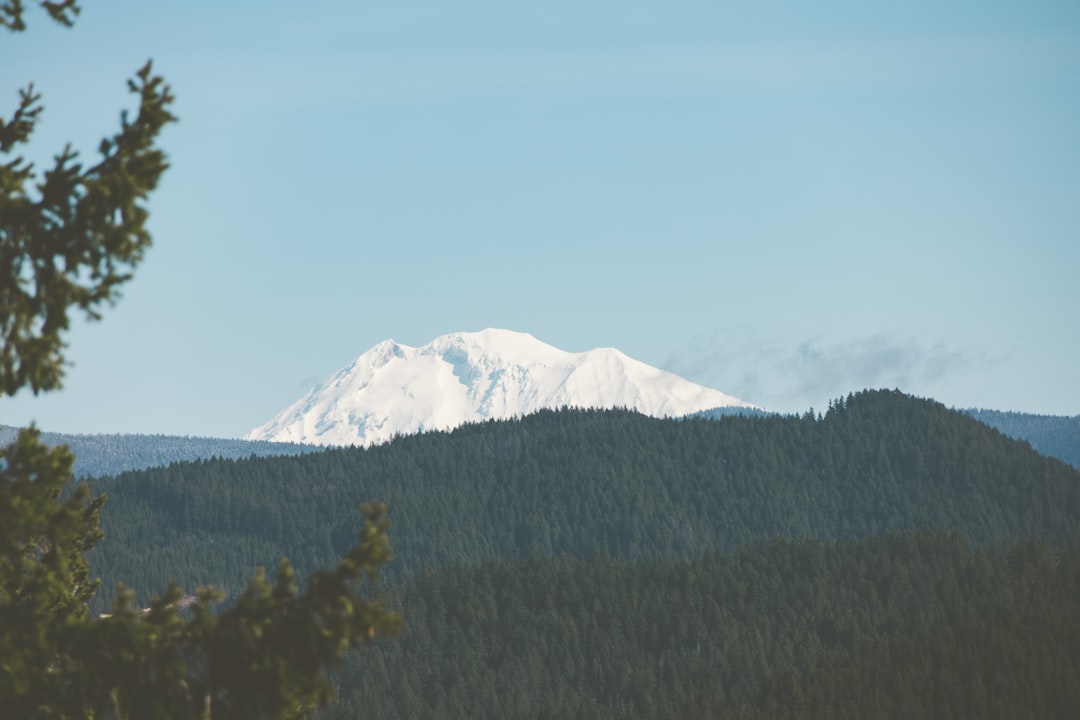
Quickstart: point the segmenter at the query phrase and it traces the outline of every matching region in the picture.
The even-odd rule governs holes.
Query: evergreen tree
[[[338,662],[347,648],[398,631],[399,617],[361,595],[359,581],[373,578],[390,557],[384,505],[365,505],[360,543],[348,551],[334,570],[314,573],[300,594],[292,566],[284,560],[272,585],[260,571],[228,610],[216,615],[210,608],[223,594],[208,587],[189,597],[173,584],[146,609],[136,608],[132,592],[119,590],[110,613],[94,618],[87,608],[97,589],[84,556],[102,537],[98,522],[105,496],[93,497],[84,484],[68,494],[73,458],[67,448],[48,449],[32,427],[0,451],[0,705],[6,718],[297,718],[329,702],[334,693],[323,669]],[[29,140],[44,108],[32,85],[19,92],[18,108],[0,123],[0,395],[56,390],[61,386],[69,312],[79,309],[94,320],[141,260],[150,243],[145,203],[168,164],[155,140],[164,126],[173,121],[171,91],[147,62],[128,85],[140,100],[135,118],[122,114],[120,131],[99,145],[100,161],[86,168],[68,146],[41,177],[16,151]],[[22,0],[8,0],[0,6],[0,26],[16,32],[26,29]],[[80,9],[74,0],[39,3],[55,21],[70,26]]]

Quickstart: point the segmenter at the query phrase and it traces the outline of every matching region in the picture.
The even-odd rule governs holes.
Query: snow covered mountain
[[[388,340],[379,343],[262,426],[250,431],[245,439],[337,445],[368,445],[388,440],[396,435],[457,427],[465,422],[516,417],[545,408],[570,407],[610,408],[627,407],[655,417],[678,416],[719,407],[756,407],[719,391],[701,386],[633,359],[610,347],[579,353],[565,352],[524,333],[488,328],[480,332],[447,334],[417,349]]]

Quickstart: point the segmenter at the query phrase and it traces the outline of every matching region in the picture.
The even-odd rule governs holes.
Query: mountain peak
[[[422,352],[431,353],[463,351],[472,356],[497,355],[504,358],[535,359],[564,352],[538,340],[529,333],[493,328],[488,328],[480,331],[451,333],[436,338],[418,350]]]
[[[565,352],[523,332],[491,328],[479,331],[444,334],[418,349],[389,340],[380,342],[268,422],[246,435],[250,439],[341,445],[368,445],[388,440],[396,435],[455,427],[466,422],[519,416],[550,407],[630,408],[652,416],[679,416],[717,407],[755,407],[743,401],[634,360],[614,348],[600,348],[580,353]]]

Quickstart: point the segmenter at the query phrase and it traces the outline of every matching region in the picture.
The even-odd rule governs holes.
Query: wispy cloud
[[[671,355],[665,365],[666,369],[698,382],[710,385],[748,401],[779,411],[802,411],[811,406],[821,408],[831,399],[865,388],[890,387],[921,394],[966,371],[988,361],[976,353],[952,348],[943,342],[927,343],[914,338],[899,339],[878,334],[839,342],[807,339],[794,346],[779,346],[745,332],[718,331],[694,339],[683,349]]]
[[[904,388],[936,382],[953,371],[957,371],[968,365],[970,361],[963,353],[949,349],[941,342],[928,347],[912,339],[898,341],[879,334],[839,344],[827,344],[805,341],[790,354],[781,358],[779,369],[795,383],[794,387],[799,394],[818,397],[830,393],[867,387],[894,386]]]

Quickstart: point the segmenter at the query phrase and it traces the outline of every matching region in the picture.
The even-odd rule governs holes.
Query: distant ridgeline
[[[1027,441],[1034,449],[1044,454],[1061,459],[1075,467],[1080,468],[1080,416],[1054,416],[980,409],[970,409],[965,412],[980,421],[1013,438]]]
[[[325,448],[306,444],[179,436],[128,434],[65,434],[44,432],[41,438],[49,445],[69,445],[75,454],[74,474],[78,478],[111,476],[127,471],[167,466],[171,463],[215,459],[245,459],[252,456],[267,457],[317,452]],[[1040,453],[1061,459],[1080,469],[1080,415],[1071,417],[969,409],[964,412],[1010,437],[1027,442]],[[751,408],[723,407],[697,413],[688,417],[717,419],[730,416],[765,417],[772,413]],[[18,432],[17,428],[0,425],[0,445],[12,442]]]
[[[344,717],[571,717],[1073,717],[1080,695],[1080,471],[942,404],[887,391],[866,391],[833,403],[823,415],[660,420],[625,411],[562,410],[407,437],[373,448],[331,449],[302,456],[203,461],[91,480],[93,490],[109,494],[101,519],[107,538],[89,555],[107,601],[117,580],[139,591],[162,590],[170,579],[188,588],[211,583],[235,594],[254,568],[289,556],[300,575],[331,564],[357,537],[360,503],[374,498],[389,503],[395,558],[377,591],[406,614],[405,636],[355,653],[338,677]]]
[[[323,449],[317,446],[286,443],[178,436],[130,434],[66,434],[42,432],[42,441],[51,446],[68,445],[75,455],[74,473],[77,478],[111,476],[125,471],[167,466],[177,462],[208,460],[213,458],[236,459],[267,456],[291,455],[314,452]],[[11,444],[18,433],[18,428],[0,425],[0,445]]]

